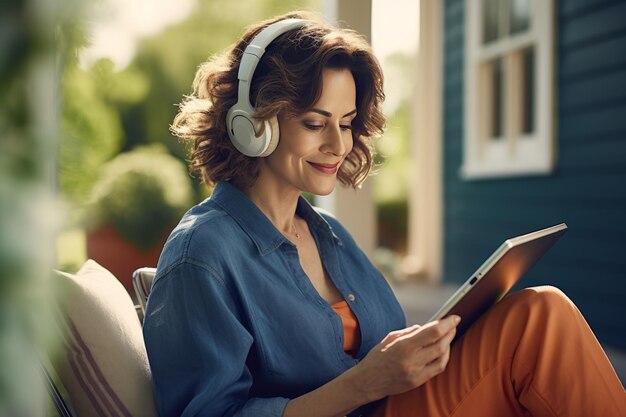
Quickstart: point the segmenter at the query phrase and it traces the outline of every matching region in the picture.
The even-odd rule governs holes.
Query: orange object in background
[[[165,238],[147,251],[142,251],[122,238],[113,226],[106,226],[87,233],[87,256],[100,264],[114,274],[118,280],[122,283],[129,293],[134,297],[134,292],[132,284],[132,274],[135,269],[142,267],[156,267],[157,262],[166,240]]]

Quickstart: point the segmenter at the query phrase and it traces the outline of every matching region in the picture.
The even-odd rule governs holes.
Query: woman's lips
[[[315,169],[326,174],[335,174],[337,171],[339,163],[331,164],[314,163],[309,161],[308,161]]]

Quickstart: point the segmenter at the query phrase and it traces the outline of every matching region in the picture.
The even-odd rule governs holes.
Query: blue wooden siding
[[[511,179],[464,181],[459,175],[463,155],[464,47],[465,0],[446,0],[444,18],[444,199],[445,203],[444,280],[461,282],[507,237],[566,221],[571,229],[523,280],[520,286],[551,284],[563,289],[579,307],[602,342],[626,349],[626,1],[604,0],[556,0],[556,34],[557,168],[554,175]]]

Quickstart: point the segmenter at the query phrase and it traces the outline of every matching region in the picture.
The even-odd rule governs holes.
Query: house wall
[[[556,0],[555,46],[556,68],[556,171],[550,176],[469,181],[460,179],[459,171],[463,158],[464,46],[465,0],[446,0],[444,14],[443,156],[444,202],[444,281],[463,282],[505,238],[566,221],[571,229],[528,274],[518,286],[548,284],[558,286],[578,305],[602,343],[626,349],[626,1],[606,0]]]

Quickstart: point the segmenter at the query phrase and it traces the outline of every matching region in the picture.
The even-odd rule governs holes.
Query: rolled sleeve
[[[162,416],[235,416],[278,417],[282,415],[288,399],[280,397],[268,398],[250,398],[249,394],[253,380],[246,363],[254,339],[242,323],[241,307],[223,279],[205,265],[185,261],[171,268],[156,279],[150,297],[144,323],[144,337],[151,368],[158,412]]]
[[[242,417],[251,417],[255,416],[260,417],[279,417],[283,415],[286,406],[289,399],[280,397],[276,397],[272,398],[250,398],[238,412],[236,412],[235,416]]]

